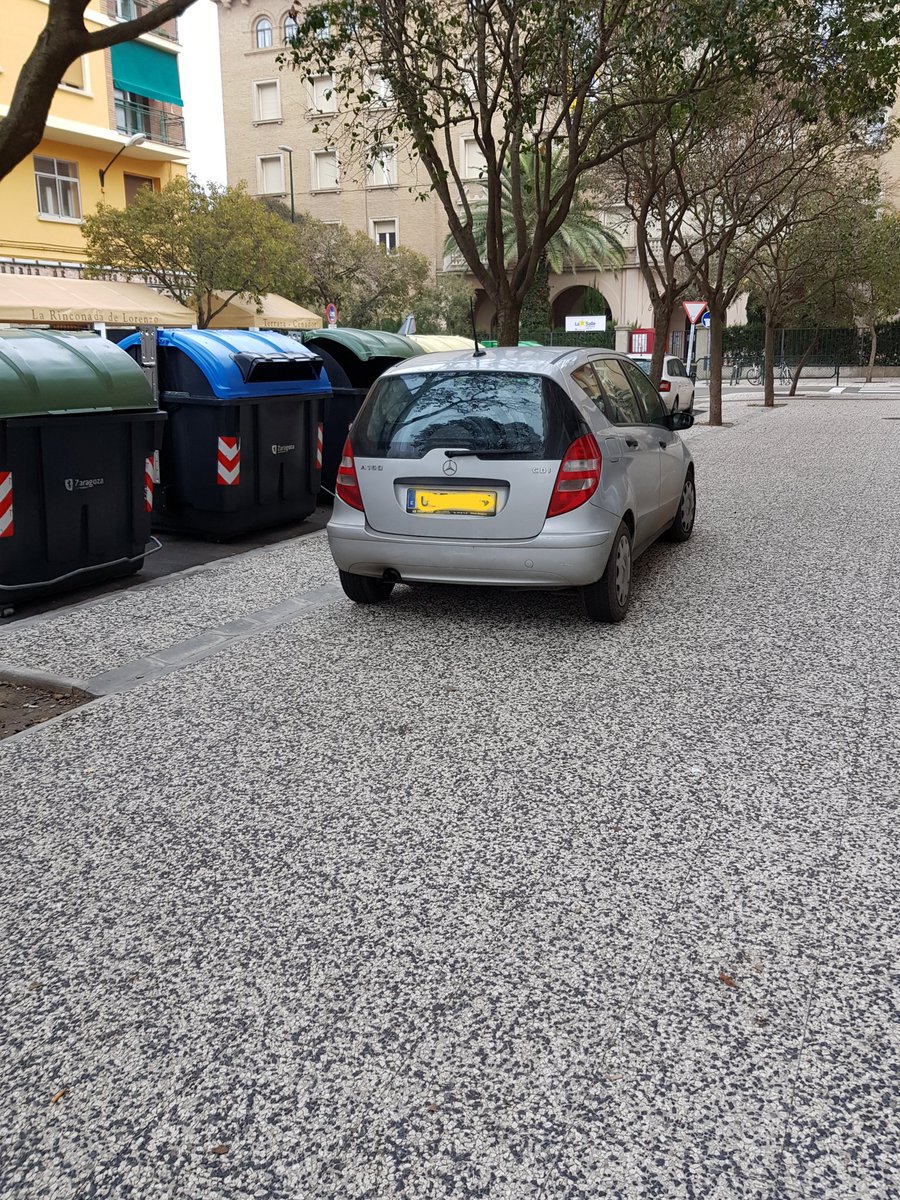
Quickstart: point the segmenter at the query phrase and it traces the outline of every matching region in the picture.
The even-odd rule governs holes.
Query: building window
[[[486,160],[475,138],[466,136],[462,141],[462,178],[467,179],[482,179],[486,172]]]
[[[371,107],[391,107],[394,103],[394,97],[390,83],[379,73],[372,71],[367,71],[365,77],[365,83],[367,90],[371,95],[369,103]]]
[[[115,11],[116,19],[120,21],[130,21],[135,19],[138,15],[137,10],[136,0],[115,0]]]
[[[261,122],[280,120],[282,115],[281,110],[279,81],[261,81],[254,83],[255,103],[255,120]]]
[[[124,179],[124,184],[126,207],[132,204],[141,190],[146,189],[153,191],[159,191],[159,180],[155,178],[138,176],[125,173],[123,177]]]
[[[260,194],[285,194],[283,157],[280,155],[266,156],[257,158],[258,172],[258,189]]]
[[[396,252],[398,244],[398,223],[396,219],[384,219],[372,221],[372,238],[388,255]]]
[[[61,80],[60,86],[69,89],[81,91],[85,91],[87,87],[86,79],[85,62],[84,58],[78,58],[67,68]]]
[[[340,184],[338,157],[335,150],[313,152],[313,168],[312,172],[313,190],[336,190]]]
[[[116,88],[114,92],[114,100],[116,119],[116,127],[119,132],[130,135],[142,133],[150,136],[150,101],[145,97]]]
[[[34,162],[38,203],[38,211],[41,216],[62,221],[76,221],[81,219],[82,213],[79,176],[77,163],[35,155]]]
[[[255,24],[255,45],[257,49],[270,48],[273,46],[273,26],[270,19],[266,17],[260,17]]]
[[[298,23],[292,11],[286,15],[284,19],[283,26],[284,39],[285,43],[290,43],[297,37],[298,31]]]
[[[336,112],[336,95],[333,76],[329,75],[315,76],[310,78],[310,100],[312,109],[316,112],[326,114]]]
[[[369,162],[368,185],[372,187],[397,186],[397,154],[395,145],[382,145],[369,148]]]

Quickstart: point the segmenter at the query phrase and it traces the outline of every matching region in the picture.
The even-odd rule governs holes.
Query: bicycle
[[[748,369],[746,377],[748,383],[752,386],[757,386],[763,381],[764,365],[762,361],[756,360]],[[777,381],[782,385],[786,385],[792,383],[793,373],[791,368],[785,361],[781,361],[776,368]]]

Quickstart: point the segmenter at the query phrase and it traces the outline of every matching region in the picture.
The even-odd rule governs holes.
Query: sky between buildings
[[[187,142],[191,157],[189,171],[205,183],[214,182],[224,184],[226,180],[225,138],[222,105],[222,92],[216,5],[210,0],[197,0],[179,20],[179,33],[183,48],[180,69]]]

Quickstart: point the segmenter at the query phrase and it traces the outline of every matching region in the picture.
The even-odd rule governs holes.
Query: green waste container
[[[141,568],[150,536],[156,453],[161,443],[164,419],[141,368],[118,346],[89,332],[0,329],[0,606],[6,608],[44,594],[135,572]]]
[[[336,477],[349,427],[359,410],[372,383],[387,369],[399,362],[425,352],[409,337],[389,332],[365,330],[348,327],[308,330],[301,335],[303,342],[321,357],[333,391],[325,401],[324,418],[324,440],[321,485],[330,498],[336,485]]]

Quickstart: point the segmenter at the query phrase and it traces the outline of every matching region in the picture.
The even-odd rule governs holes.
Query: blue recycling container
[[[157,362],[160,404],[168,419],[161,449],[154,523],[159,528],[193,534],[210,540],[225,541],[259,529],[304,519],[314,511],[321,478],[323,406],[332,391],[320,357],[291,337],[271,331],[171,329],[157,334]],[[123,340],[121,346],[140,362],[140,334]]]

